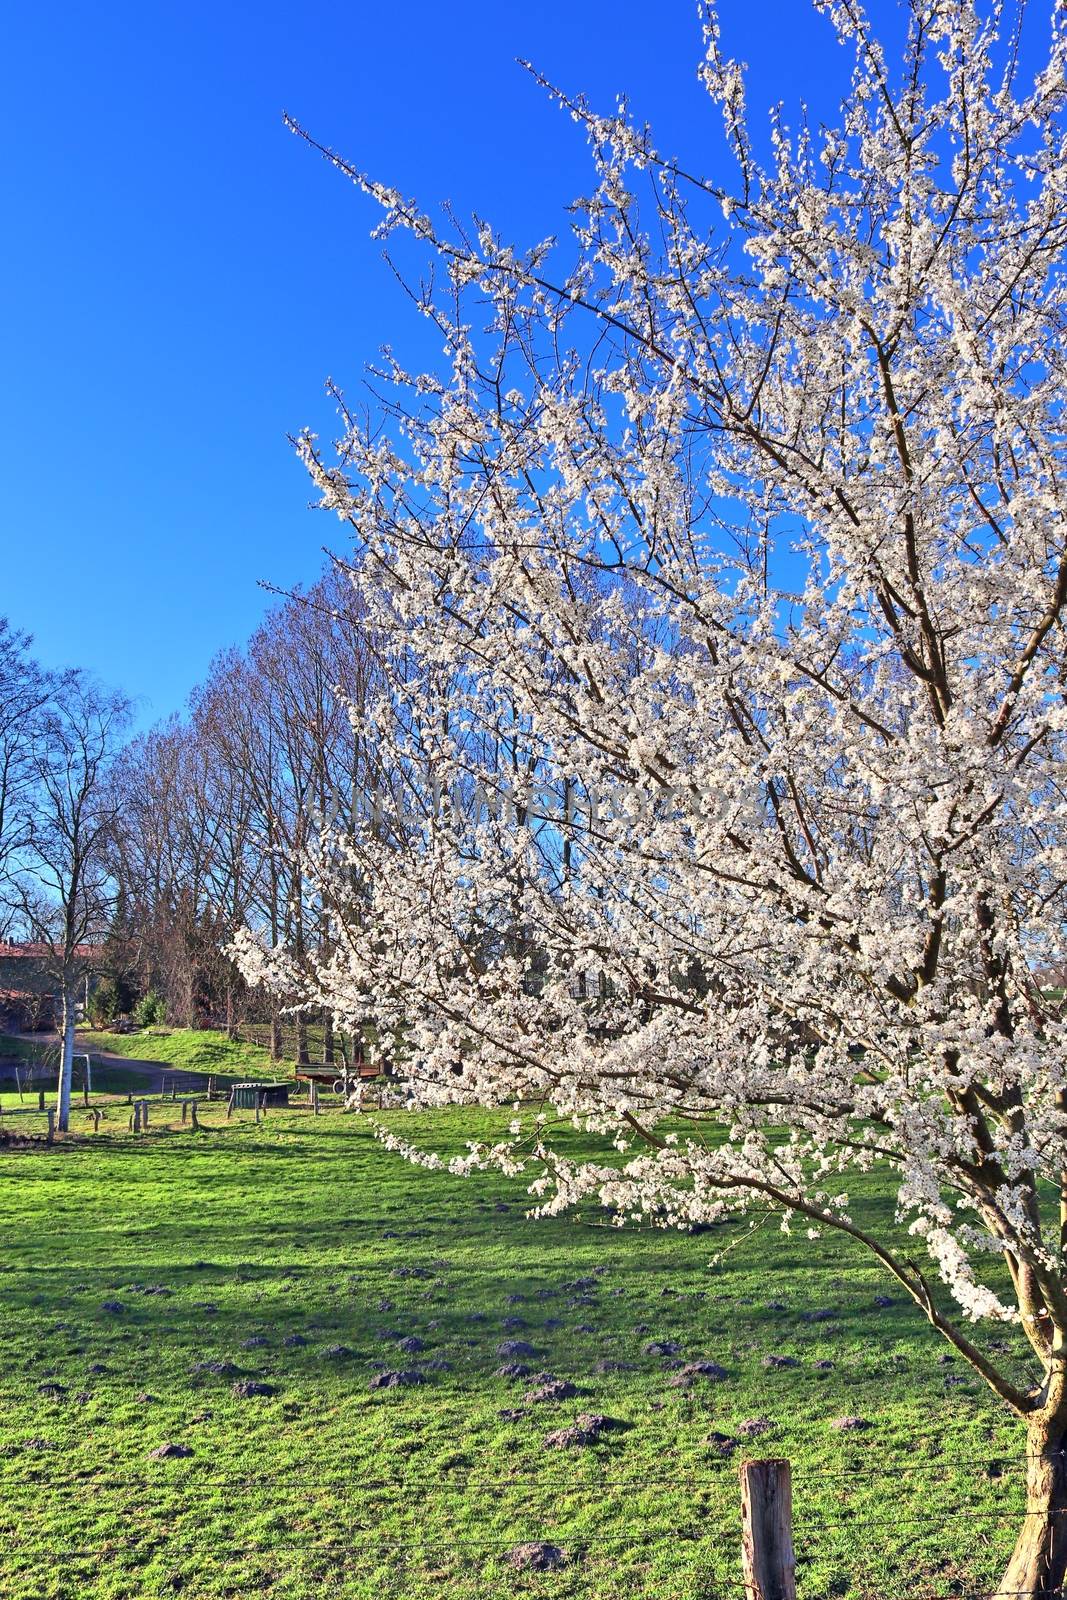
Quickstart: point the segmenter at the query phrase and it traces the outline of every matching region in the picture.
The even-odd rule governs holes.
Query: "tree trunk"
[[[332,1065],[334,1061],[335,1049],[333,1018],[331,1012],[327,1011],[324,1014],[322,1060],[324,1064]]]
[[[280,1020],[276,1009],[272,1007],[270,1025],[270,1057],[272,1061],[279,1061],[282,1056],[282,1037]]]
[[[1026,1512],[1015,1550],[998,1588],[994,1590],[989,1600],[1021,1600],[1049,1600],[1062,1595],[1067,1576],[1067,1418],[1061,1417],[1051,1423],[1047,1418],[1030,1423],[1027,1434]]]
[[[302,901],[300,897],[300,888],[298,884],[295,908],[295,930],[294,953],[298,970],[303,970],[305,949]],[[306,1015],[301,1009],[296,1016],[296,1061],[298,1065],[305,1066],[310,1064],[308,1045],[308,1033]]]
[[[76,1002],[74,994],[69,986],[65,986],[62,996],[61,1017],[61,1040],[56,1112],[58,1130],[66,1133],[69,1129],[72,1078],[72,1066],[76,1008]]]

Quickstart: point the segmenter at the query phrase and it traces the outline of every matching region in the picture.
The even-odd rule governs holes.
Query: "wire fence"
[[[492,1576],[492,1587],[483,1589],[485,1600],[497,1600],[502,1590],[501,1569],[517,1564],[507,1559],[523,1546],[515,1537],[488,1539],[395,1537],[369,1525],[352,1524],[335,1540],[302,1541],[298,1546],[275,1537],[260,1544],[237,1541],[221,1551],[216,1541],[181,1533],[173,1538],[106,1537],[91,1545],[48,1542],[47,1559],[50,1566],[57,1561],[87,1563],[94,1575],[107,1573],[114,1584],[118,1559],[144,1566],[161,1560],[202,1559],[222,1578],[233,1569],[259,1568],[264,1576],[293,1576],[302,1565],[328,1565],[326,1581],[335,1585],[349,1573],[366,1575],[369,1563],[386,1560],[402,1574],[433,1558],[435,1581],[449,1581],[441,1563],[457,1556],[464,1577]],[[573,1587],[574,1575],[587,1576],[599,1595],[610,1594],[611,1600],[722,1600],[776,1600],[751,1583],[695,1570],[692,1574],[643,1578],[617,1574],[608,1592],[594,1566],[595,1560],[642,1552],[641,1538],[581,1540],[562,1536],[526,1542],[560,1552],[558,1562],[549,1557],[540,1573],[537,1594],[552,1594],[551,1577],[564,1579],[567,1594],[582,1593]],[[1064,1587],[1010,1587],[966,1584],[953,1578],[940,1588],[886,1587],[884,1580],[859,1578],[856,1582],[840,1579],[818,1584],[817,1596],[835,1595],[843,1600],[1064,1600]],[[708,1536],[683,1532],[672,1535],[671,1544],[708,1545]],[[17,1560],[24,1547],[0,1531],[0,1551]],[[798,1595],[804,1600],[804,1559],[797,1556]],[[316,1573],[315,1596],[329,1593]],[[247,1594],[231,1587],[231,1579],[220,1592]],[[650,1565],[654,1551],[649,1547],[644,1564]]]
[[[498,1511],[507,1491],[522,1495],[524,1505],[540,1514],[539,1497],[566,1494],[570,1502],[587,1495],[621,1497],[619,1503],[632,1505],[634,1494],[697,1494],[709,1481],[698,1473],[596,1473],[586,1481],[573,1474],[487,1473],[469,1466],[439,1466],[430,1474],[299,1471],[291,1467],[255,1473],[206,1473],[184,1462],[164,1461],[135,1474],[117,1470],[49,1471],[44,1463],[18,1473],[0,1473],[0,1502],[8,1515],[19,1516],[19,1499],[54,1492],[68,1507],[126,1491],[136,1496],[139,1516],[151,1516],[151,1494],[177,1499],[184,1515],[203,1515],[205,1499],[222,1492],[232,1506],[234,1496],[251,1490],[272,1492],[271,1513],[285,1522],[284,1496],[298,1499],[306,1515],[314,1494],[340,1499],[345,1510],[351,1502],[370,1502],[364,1509],[376,1515],[376,1496],[387,1495],[390,1515],[420,1517],[428,1489],[489,1497]],[[896,1559],[902,1555],[901,1530],[928,1532],[964,1524],[978,1532],[1000,1531],[1017,1528],[1036,1516],[1052,1524],[1067,1516],[1067,1509],[1047,1511],[1024,1507],[959,1504],[922,1511],[888,1506],[884,1512],[842,1510],[838,1517],[800,1512],[792,1527],[800,1571],[843,1530],[849,1550],[874,1547],[891,1529]],[[384,1530],[380,1520],[344,1519],[335,1539],[303,1538],[288,1554],[302,1560],[318,1555],[352,1562],[372,1548],[422,1560],[428,1553],[477,1553],[487,1560],[515,1550],[524,1540],[513,1525],[506,1534],[452,1532],[430,1536],[416,1528],[403,1532]],[[626,1533],[589,1535],[552,1527],[530,1535],[530,1542],[564,1548],[568,1565],[625,1553],[632,1558],[643,1540],[640,1530],[627,1528]],[[737,1553],[741,1528],[701,1527],[671,1527],[670,1543]],[[99,1561],[121,1549],[132,1557],[155,1554],[163,1531],[149,1529],[117,1538],[103,1531],[91,1554]],[[980,1600],[984,1595],[1006,1597],[1016,1590],[968,1588],[957,1579],[948,1587],[930,1593],[930,1600]],[[795,1477],[802,1501],[812,1487],[830,1483],[839,1494],[844,1471],[800,1471]],[[252,1541],[230,1557],[276,1557],[276,1528],[267,1542]],[[14,1555],[30,1545],[0,1525],[0,1545]],[[185,1554],[195,1548],[185,1529],[173,1533],[174,1547]],[[58,1547],[49,1539],[50,1555],[91,1553],[79,1546]],[[694,1590],[695,1596],[726,1594],[722,1584],[711,1590]],[[662,1527],[647,1538],[652,1546],[663,1537]],[[1063,1593],[1059,1588],[1042,1593],[1042,1600]],[[739,1584],[736,1591],[753,1597],[753,1591]],[[209,1540],[204,1547],[217,1554],[217,1545]],[[17,1455],[25,1470],[27,1453]],[[833,1592],[851,1595],[851,1586]],[[884,1591],[879,1600],[895,1600]],[[358,1536],[359,1551],[350,1546]]]

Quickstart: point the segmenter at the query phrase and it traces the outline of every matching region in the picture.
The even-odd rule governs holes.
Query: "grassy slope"
[[[223,1033],[211,1030],[169,1029],[149,1029],[126,1035],[79,1029],[77,1048],[86,1051],[161,1062],[195,1072],[254,1077],[287,1077],[292,1068],[286,1063],[271,1063],[268,1051],[255,1044],[227,1041]]]
[[[988,1589],[1013,1534],[1019,1442],[1010,1421],[958,1364],[939,1365],[940,1344],[908,1306],[874,1307],[887,1282],[837,1241],[788,1240],[775,1228],[691,1237],[595,1227],[598,1218],[526,1221],[522,1187],[491,1175],[465,1180],[413,1169],[383,1152],[359,1117],[298,1112],[225,1124],[213,1106],[214,1128],[199,1135],[160,1126],[140,1142],[118,1130],[48,1150],[0,1153],[0,1337],[0,1596],[31,1600],[159,1595],[432,1600],[532,1595],[589,1600],[732,1600],[739,1595],[737,1459],[722,1457],[706,1437],[762,1415],[775,1427],[745,1450],[793,1458],[801,1594],[808,1600],[954,1594]],[[498,1340],[525,1336],[540,1352],[533,1364],[580,1384],[582,1396],[503,1420],[525,1387],[494,1377]],[[643,1342],[665,1337],[728,1368],[728,1380],[680,1391]],[[583,1409],[600,1410],[629,1424],[590,1451],[554,1452],[541,1439]],[[482,1114],[396,1118],[435,1149],[455,1149],[500,1125]],[[520,1538],[554,1538],[577,1558],[567,1571],[529,1576],[505,1568],[503,1552]],[[272,1398],[235,1399],[230,1378],[190,1373],[195,1361],[226,1359],[278,1387]],[[375,1363],[404,1368],[436,1357],[451,1363],[420,1388],[368,1391]],[[403,1355],[380,1333],[391,1329],[425,1339],[426,1355]],[[167,1439],[192,1447],[189,1459],[152,1461],[147,1452]],[[828,1423],[846,1413],[870,1420],[868,1432],[836,1433]],[[855,1209],[864,1218],[887,1208],[873,1181]],[[564,1285],[597,1273],[599,1286],[585,1300]],[[629,1371],[596,1375],[599,1356],[635,1363]],[[766,1372],[766,1353],[795,1356],[798,1367]],[[57,1399],[37,1393],[51,1379],[68,1390]],[[528,1331],[504,1331],[507,1315],[524,1317]],[[802,1313],[825,1308],[833,1320],[807,1323]],[[165,1285],[169,1295],[138,1294],[134,1285]]]

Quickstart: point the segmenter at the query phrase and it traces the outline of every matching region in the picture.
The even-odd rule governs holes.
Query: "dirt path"
[[[148,1059],[138,1059],[94,1050],[89,1053],[93,1065],[126,1069],[144,1081],[145,1092],[159,1094],[165,1079],[168,1090],[171,1086],[180,1091],[207,1089],[208,1075]],[[9,1036],[40,1046],[42,1053],[59,1048],[58,1036],[26,1033],[17,1033]],[[25,1082],[38,1082],[38,1077],[31,1073],[24,1078]],[[79,1050],[76,1041],[75,1060],[87,1053]]]

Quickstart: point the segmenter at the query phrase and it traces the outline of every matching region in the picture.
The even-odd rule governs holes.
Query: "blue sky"
[[[0,191],[5,228],[0,260],[4,381],[0,386],[0,613],[33,632],[46,663],[84,665],[137,698],[142,723],[179,708],[218,648],[245,639],[269,603],[257,580],[283,585],[312,578],[341,529],[307,509],[311,491],[285,439],[306,423],[332,437],[332,412],[322,393],[328,374],[352,392],[383,341],[425,363],[427,334],[381,260],[373,205],[281,127],[283,108],[346,156],[429,205],[449,198],[462,213],[477,210],[522,244],[566,227],[562,206],[588,186],[582,135],[513,63],[517,55],[608,109],[620,90],[654,126],[659,147],[711,173],[723,165],[719,121],[696,81],[700,27],[691,1],[585,0],[389,5],[178,0],[99,5],[60,3],[9,8],[0,76],[7,122]],[[723,0],[727,45],[751,64],[750,105],[760,113],[779,96],[830,113],[847,64],[803,0]],[[872,9],[900,24],[893,0],[877,0]]]

